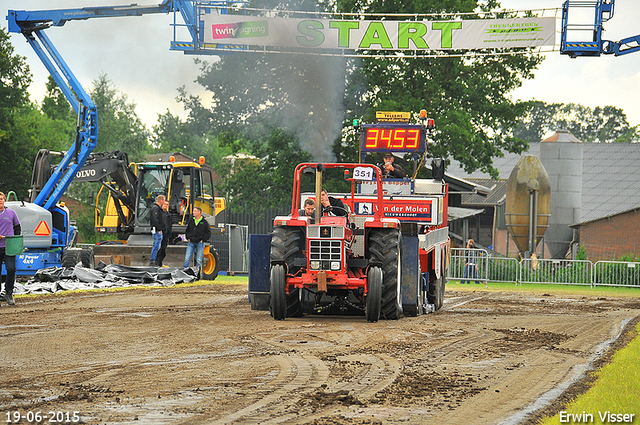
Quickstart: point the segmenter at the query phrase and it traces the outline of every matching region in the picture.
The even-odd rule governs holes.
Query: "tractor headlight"
[[[340,262],[334,261],[332,261],[331,264],[331,270],[340,270],[341,266]]]
[[[320,269],[320,261],[311,261],[310,264],[310,268],[314,270],[316,270]]]

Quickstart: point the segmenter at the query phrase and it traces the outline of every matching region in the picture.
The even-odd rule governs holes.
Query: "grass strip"
[[[635,327],[636,336],[626,347],[615,353],[611,362],[595,372],[597,378],[593,386],[585,393],[580,395],[556,415],[545,419],[539,423],[546,425],[587,423],[594,424],[629,423],[640,424],[640,360],[640,322]]]

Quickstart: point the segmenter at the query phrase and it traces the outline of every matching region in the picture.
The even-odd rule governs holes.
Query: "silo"
[[[507,183],[507,188],[505,214],[506,224],[510,234],[515,242],[520,253],[528,257],[532,253],[536,251],[537,243],[547,230],[550,210],[550,182],[546,171],[538,157],[531,155],[523,155],[512,171]]]
[[[573,230],[568,226],[580,222],[581,216],[582,176],[583,154],[583,143],[569,132],[565,130],[560,130],[550,137],[542,141],[540,147],[540,158],[549,176],[551,190],[549,226],[547,230],[545,240],[552,258],[565,258],[573,238]]]

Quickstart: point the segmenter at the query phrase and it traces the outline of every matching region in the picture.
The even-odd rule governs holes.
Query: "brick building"
[[[594,220],[573,225],[572,227],[578,231],[580,243],[587,251],[589,260],[593,262],[601,260],[616,260],[624,256],[629,256],[632,258],[636,258],[640,257],[640,206],[631,210]]]

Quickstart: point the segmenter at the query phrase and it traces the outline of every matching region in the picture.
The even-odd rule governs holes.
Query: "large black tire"
[[[388,320],[396,320],[400,318],[402,314],[401,295],[400,291],[402,266],[401,263],[401,233],[396,229],[385,229],[383,230],[375,229],[371,231],[369,242],[369,260],[372,262],[379,262],[382,266],[383,276],[381,313],[384,318]]]
[[[446,281],[448,281],[444,275],[439,278],[429,283],[429,289],[427,293],[427,299],[429,303],[434,305],[436,311],[441,309],[444,303],[444,297]]]
[[[61,261],[61,266],[65,268],[74,268],[81,260],[81,250],[76,248],[71,248],[65,250],[62,256]]]
[[[297,268],[293,266],[294,260],[303,257],[304,243],[305,239],[302,229],[297,227],[275,227],[272,232],[270,258],[271,263],[279,263],[286,264],[288,269],[288,273],[292,274],[296,272]]]
[[[280,264],[286,267],[285,274],[294,274],[300,269],[300,265],[295,265],[295,260],[304,258],[304,245],[306,240],[304,236],[304,230],[298,227],[276,227],[272,232],[270,257],[271,265]],[[299,288],[292,288],[287,296],[287,308],[286,317],[299,317],[303,315],[303,311],[300,298]]]
[[[367,293],[365,303],[365,315],[368,322],[377,322],[380,318],[382,299],[382,291],[383,273],[381,267],[374,266],[369,268],[367,282]]]
[[[281,264],[276,264],[271,266],[270,279],[270,308],[272,317],[277,320],[282,320],[286,319],[287,305],[285,266]]]
[[[218,275],[219,271],[219,256],[216,250],[212,247],[210,247],[210,251],[208,255],[204,255],[203,259],[202,270],[202,280],[215,280]]]
[[[93,249],[89,248],[85,248],[80,251],[80,259],[83,267],[93,269],[95,268],[95,257],[93,251]]]

